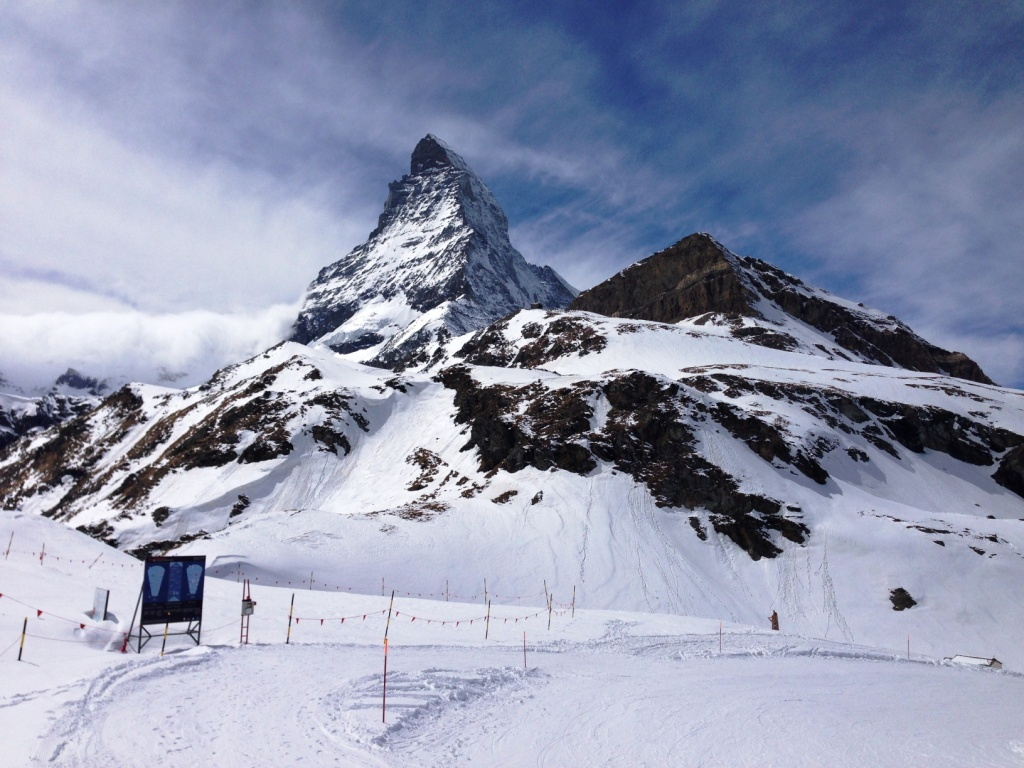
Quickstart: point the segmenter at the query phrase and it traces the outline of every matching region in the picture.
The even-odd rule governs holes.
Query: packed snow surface
[[[905,648],[886,650],[767,630],[767,620],[756,626],[679,616],[594,610],[557,593],[549,617],[541,585],[530,595],[491,594],[490,624],[482,595],[426,599],[398,594],[360,594],[322,583],[297,559],[278,574],[278,587],[254,582],[250,645],[239,645],[240,570],[207,580],[201,647],[174,636],[161,657],[159,627],[141,654],[119,652],[141,584],[141,563],[64,527],[33,515],[0,513],[5,559],[0,560],[0,724],[6,765],[105,766],[113,765],[222,766],[306,765],[387,766],[497,765],[804,766],[1024,766],[1024,738],[1018,717],[1024,702],[1024,677],[1016,673],[952,665]],[[88,612],[96,585],[112,589],[109,621],[94,621]],[[389,637],[386,703],[383,674],[385,631]],[[20,663],[17,658],[24,618],[29,629]]]

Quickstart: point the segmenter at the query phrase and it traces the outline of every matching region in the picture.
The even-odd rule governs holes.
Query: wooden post
[[[576,591],[576,587],[574,584],[573,588],[572,607],[572,616],[570,617],[574,618],[575,607]]]
[[[545,603],[547,604],[549,601],[549,595],[547,586],[546,582],[546,578],[544,581],[544,585]]]
[[[286,644],[290,644],[290,632],[292,623],[293,611],[294,607],[295,593],[293,592],[291,599],[290,609],[289,611],[288,628],[286,640]]]
[[[168,635],[169,627],[169,623],[165,623],[165,630],[163,635],[163,639],[161,651],[161,657],[163,657],[165,652],[166,640]]]
[[[312,570],[311,573],[309,583],[309,588],[310,592],[312,590],[313,578],[314,573]]]
[[[40,553],[40,564],[43,565],[45,554],[45,541],[42,546],[42,549]]]
[[[383,597],[385,594],[385,587],[384,578],[382,575],[382,581],[381,596]]]
[[[549,616],[548,627],[548,631],[551,627],[551,622],[553,607],[553,593],[549,598],[548,607]]]
[[[27,631],[27,624],[28,618],[26,617],[23,624],[23,628],[17,661],[18,659],[19,663],[22,659],[22,655]]]
[[[489,599],[487,605],[488,607],[486,621],[485,640],[489,638],[489,627],[491,608],[491,602]]]
[[[5,552],[4,559],[7,560],[13,543],[14,532],[12,532],[10,538],[8,547]]]
[[[446,597],[446,602],[450,601],[449,600],[449,582],[447,578],[446,581],[446,587],[445,591]]]
[[[487,582],[485,577],[483,581],[484,587],[484,602],[487,603],[488,601]]]

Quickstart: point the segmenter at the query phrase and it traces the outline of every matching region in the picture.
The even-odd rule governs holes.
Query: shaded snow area
[[[491,595],[490,624],[482,595],[427,599],[396,595],[388,624],[390,594],[355,594],[314,580],[311,591],[305,561],[278,559],[280,586],[252,585],[256,605],[248,646],[239,646],[240,583],[208,576],[201,647],[172,636],[161,658],[159,634],[140,654],[119,652],[141,584],[141,563],[43,517],[0,512],[3,551],[12,550],[0,563],[0,721],[4,765],[435,766],[478,764],[505,766],[820,766],[1024,766],[1024,734],[1020,727],[1024,677],[1014,672],[962,667],[904,649],[887,651],[768,629],[686,616],[597,610],[557,594],[549,617],[543,595]],[[94,587],[111,588],[110,621],[96,622],[88,613]],[[384,707],[383,641],[386,626],[389,639],[386,711]],[[17,658],[23,621],[28,616],[28,634],[20,663]],[[289,630],[289,606],[294,594],[294,619]]]

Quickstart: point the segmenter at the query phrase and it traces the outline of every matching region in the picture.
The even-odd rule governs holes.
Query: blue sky
[[[767,260],[811,282],[895,314],[932,342],[969,353],[1000,383],[1024,387],[1024,42],[1024,3],[756,3],[720,2],[614,3],[40,3],[13,1],[0,7],[0,372],[13,381],[45,378],[69,364],[145,377],[158,367],[197,374],[277,340],[294,315],[296,300],[317,271],[366,238],[384,203],[387,182],[404,173],[415,141],[432,131],[461,153],[490,186],[509,216],[513,242],[529,260],[552,265],[582,289],[694,231],[709,231],[734,251]]]

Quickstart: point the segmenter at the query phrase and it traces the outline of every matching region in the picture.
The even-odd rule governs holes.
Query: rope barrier
[[[85,629],[87,625],[82,621],[65,617],[47,610],[38,608],[15,598],[7,593],[0,593],[0,599],[8,599],[31,610],[36,612],[36,617],[41,618],[44,616],[55,618],[78,626],[79,629]],[[111,634],[123,634],[123,632],[94,625],[88,627],[97,631],[105,632]]]
[[[44,554],[47,562],[51,560],[72,564],[84,564],[91,568],[97,565],[121,568],[135,568],[144,565],[143,559],[132,563],[116,563],[103,560],[104,552],[94,559],[70,558],[54,554],[49,550],[30,551],[11,548],[9,554],[25,555],[37,559]],[[288,580],[274,579],[273,585],[285,587],[320,584],[320,591],[339,591],[354,592],[358,594],[376,594],[376,587],[357,587],[333,584],[312,579]],[[396,596],[476,602],[485,596],[482,592],[470,595],[457,594],[447,591],[423,592],[395,589]],[[261,582],[260,575],[250,576],[243,569],[228,569],[225,565],[207,569],[207,573],[214,578],[228,579],[232,575],[236,575],[240,578],[249,578],[252,583],[257,584],[270,585],[270,579]],[[547,595],[544,590],[524,595],[509,595],[497,593],[488,593],[491,598],[506,600],[525,600]],[[570,604],[556,603],[564,607]]]

